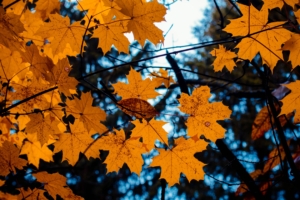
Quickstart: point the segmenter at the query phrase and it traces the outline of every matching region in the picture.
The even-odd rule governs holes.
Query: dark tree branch
[[[189,93],[188,88],[186,84],[185,80],[179,67],[177,63],[173,57],[168,53],[168,51],[166,51],[167,53],[166,58],[169,63],[174,71],[179,85],[182,93],[190,94]]]

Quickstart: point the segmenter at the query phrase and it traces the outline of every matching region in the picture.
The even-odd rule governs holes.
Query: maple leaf
[[[238,56],[233,52],[229,50],[225,50],[227,49],[222,45],[219,45],[219,49],[215,48],[209,53],[213,56],[216,56],[216,58],[213,63],[212,65],[214,66],[214,71],[222,71],[222,70],[226,65],[226,67],[228,70],[228,71],[232,72],[233,69],[236,65],[233,59],[234,58]]]
[[[36,178],[38,182],[42,183],[44,188],[49,194],[51,196],[55,199],[56,199],[56,195],[58,195],[64,199],[66,198],[63,197],[67,197],[66,199],[70,199],[68,198],[70,196],[77,197],[73,199],[83,199],[79,197],[74,195],[72,191],[69,187],[65,187],[67,186],[66,181],[66,177],[63,176],[58,173],[48,174],[50,173],[44,172],[39,172],[35,174],[32,175]]]
[[[0,176],[7,176],[12,170],[15,174],[16,172],[16,168],[18,169],[22,169],[27,163],[27,161],[23,159],[19,158],[19,149],[12,144],[11,142],[7,141],[5,141],[0,148]]]
[[[18,200],[17,196],[15,195],[10,194],[8,193],[4,193],[0,191],[0,199],[3,200]]]
[[[7,15],[2,7],[0,7],[0,30],[1,28],[0,37],[0,43],[8,48],[12,51],[18,51],[23,48],[23,44],[19,41],[20,39],[20,33],[21,33],[25,30],[22,23],[20,21],[20,16],[16,15],[12,13],[7,13]]]
[[[42,145],[41,144],[37,138],[37,134],[28,134],[27,137],[27,139],[22,147],[20,154],[21,155],[26,154],[28,159],[28,162],[32,164],[38,168],[39,166],[40,159],[41,159],[47,162],[53,161],[52,154],[53,156],[53,153],[47,146],[50,144],[46,143]]]
[[[67,115],[71,114],[76,118],[77,118],[84,123],[84,125],[89,132],[92,129],[99,133],[105,132],[107,129],[104,125],[99,122],[101,121],[105,121],[106,117],[106,115],[104,111],[98,107],[94,107],[92,106],[93,100],[91,93],[81,93],[81,95],[80,99],[76,98],[76,97],[72,100],[67,99],[66,103],[67,107],[66,106],[66,111]]]
[[[141,124],[139,120],[136,120],[132,122],[135,126],[135,127],[132,131],[131,138],[138,138],[142,137],[143,139],[143,145],[144,143],[148,151],[151,151],[149,150],[153,149],[156,139],[160,140],[163,143],[167,145],[168,145],[168,141],[167,132],[161,127],[168,123],[161,121],[157,121],[153,119],[152,118],[149,122],[143,119]]]
[[[101,150],[108,150],[109,153],[104,163],[107,164],[107,173],[112,172],[118,172],[122,167],[126,163],[130,170],[130,171],[135,173],[139,175],[142,169],[142,166],[144,162],[141,154],[146,153],[145,149],[142,147],[142,143],[135,139],[127,139],[126,141],[124,130],[115,130],[115,134],[111,133],[106,136],[101,137],[97,142],[100,147],[101,143]]]
[[[154,98],[159,95],[159,93],[155,91],[156,83],[150,80],[150,78],[146,78],[145,80],[142,80],[141,74],[136,71],[132,68],[126,76],[127,77],[129,84],[124,83],[120,82],[113,84],[112,84],[114,88],[116,93],[124,99],[135,98],[139,99],[146,100],[153,98]]]
[[[29,70],[32,71],[35,76],[39,79],[40,78],[44,78],[45,80],[47,72],[51,70],[52,69],[54,65],[51,59],[45,56],[40,55],[43,54],[40,52],[35,44],[31,44],[30,46],[26,46],[25,48],[25,52],[21,52],[21,56],[22,60],[25,64],[29,65]]]
[[[300,34],[292,33],[292,37],[289,40],[284,43],[283,50],[287,50],[290,51],[289,58],[292,64],[292,69],[293,69],[299,65],[300,65],[300,62],[298,58],[299,57],[300,49],[299,51],[300,38]]]
[[[235,193],[235,196],[239,196],[238,195],[246,192],[249,191],[248,187],[245,183],[241,183],[243,184],[240,184]],[[262,174],[263,174],[262,170],[261,169],[257,169],[259,170],[256,170],[250,173],[251,178],[254,180],[255,180]]]
[[[3,46],[0,46],[1,53],[0,56],[0,78],[5,80],[8,81],[12,80],[14,81],[18,81],[19,79],[18,75],[19,73],[23,73],[28,71],[28,67],[26,67],[22,60],[20,53],[16,51],[13,51],[13,52],[9,49]]]
[[[135,116],[137,118],[143,118],[148,119],[146,118],[151,118],[157,115],[158,113],[154,107],[146,101],[141,99],[133,98],[128,98],[130,99],[125,99],[118,102],[118,107],[125,113],[131,116]]]
[[[226,26],[223,30],[230,33],[234,36],[248,36],[250,37],[243,38],[236,48],[239,48],[238,57],[247,60],[251,60],[255,57],[257,53],[260,53],[262,59],[264,64],[266,64],[273,70],[278,60],[283,60],[281,48],[281,45],[285,42],[291,37],[291,33],[287,30],[281,27],[286,22],[276,22],[268,23],[268,9],[263,6],[261,10],[257,10],[253,5],[247,6],[242,4],[238,4],[243,15],[241,18],[235,19],[230,20],[230,24]]]
[[[18,196],[18,200],[47,200],[47,198],[43,195],[45,191],[41,189],[36,189],[32,190],[29,188],[28,187],[26,191],[24,188],[21,188],[19,189],[20,193]]]
[[[29,10],[26,10],[25,13],[23,13],[20,19],[24,26],[25,31],[24,31],[19,35],[24,38],[24,42],[32,42],[37,46],[41,47],[44,45],[44,41],[42,37],[37,35],[36,34],[36,33],[41,26],[43,26],[44,23],[37,13],[33,13]],[[31,43],[30,47],[32,45]]]
[[[94,32],[92,37],[95,38],[99,38],[99,42],[98,47],[101,48],[104,54],[108,52],[111,48],[113,44],[116,48],[117,48],[119,52],[129,53],[129,47],[130,43],[123,33],[127,31],[127,27],[128,21],[121,21],[119,22],[112,23],[105,25],[99,25],[97,29]]]
[[[294,5],[299,3],[299,0],[267,0],[269,1],[264,1],[264,6],[268,8],[268,9],[272,9],[277,7],[282,8],[282,7],[284,4],[285,3],[293,7],[294,7]]]
[[[49,135],[53,135],[58,134],[64,131],[65,129],[65,125],[60,121],[56,118],[51,116],[51,115],[44,116],[40,113],[35,113],[33,114],[29,114],[30,120],[27,124],[26,129],[26,133],[31,134],[36,133],[37,135],[37,140],[41,143],[42,147],[45,143],[47,143],[49,139]]]
[[[163,36],[162,31],[153,24],[155,22],[159,22],[164,21],[164,16],[166,13],[166,8],[156,0],[148,2],[144,0],[116,0],[117,5],[123,9],[120,11],[130,18],[128,25],[128,32],[132,31],[134,35],[134,39],[138,41],[143,47],[146,39],[156,45],[157,44],[164,41],[164,37]]]
[[[25,99],[30,98],[36,94],[46,90],[49,89],[49,85],[45,83],[40,80],[35,79],[35,77],[30,78],[32,77],[28,76],[30,77],[26,77],[18,82],[12,82],[11,85],[14,89],[15,91],[11,93],[12,98],[15,100],[21,100]],[[21,104],[17,108],[11,109],[14,110],[20,108],[27,112],[31,111],[35,108],[43,109],[48,108],[49,103],[47,102],[51,102],[51,98],[50,100],[47,95],[39,95]]]
[[[109,25],[108,24],[116,22],[116,23],[120,22],[120,20],[124,19],[128,19],[129,17],[120,12],[121,8],[117,5],[115,0],[103,0],[99,1],[91,0],[83,0],[78,3],[77,8],[82,11],[87,10],[88,10],[84,18],[84,20],[89,21],[89,25],[91,26],[100,25],[98,24],[105,25]],[[96,19],[97,20],[92,20],[92,19]]]
[[[49,84],[58,86],[58,89],[59,91],[64,93],[66,97],[67,96],[72,96],[70,95],[76,93],[76,87],[78,83],[78,81],[73,77],[68,76],[70,71],[71,71],[71,68],[67,58],[65,58],[63,59],[58,61],[58,63],[53,67],[51,69],[47,75],[47,80],[51,83]]]
[[[300,121],[300,111],[299,107],[300,103],[300,81],[298,80],[295,82],[293,82],[288,84],[284,84],[284,86],[291,90],[291,94],[290,92],[282,101],[283,105],[282,104],[280,115],[285,114],[287,115],[295,110],[296,112],[295,111],[294,123],[296,123]]]
[[[203,168],[204,164],[197,160],[194,156],[195,153],[200,152],[206,149],[207,143],[202,140],[199,140],[196,142],[191,138],[187,140],[181,137],[175,140],[173,148],[167,149],[168,150],[162,149],[158,149],[160,155],[153,157],[153,161],[150,165],[150,167],[154,167],[158,166],[161,167],[161,174],[160,179],[164,178],[168,183],[170,187],[177,183],[179,183],[180,173],[184,173],[186,177],[190,182],[192,179],[197,180],[203,180],[204,174]]]
[[[153,77],[152,80],[153,81],[157,83],[156,86],[157,87],[158,87],[163,84],[164,84],[166,88],[170,87],[170,84],[175,83],[175,82],[172,77],[173,76],[169,76],[167,71],[162,69],[163,68],[160,68],[158,73],[156,72],[152,72],[151,75]]]
[[[37,35],[41,36],[49,41],[49,44],[46,44],[45,48],[48,47],[52,52],[45,51],[49,57],[53,59],[54,63],[58,62],[58,58],[63,58],[67,56],[65,55],[75,56],[80,53],[85,43],[82,44],[83,36],[85,32],[85,28],[79,22],[75,22],[70,25],[70,21],[69,17],[63,17],[58,14],[49,14],[50,22],[44,24],[36,33]],[[69,48],[66,47],[71,47]]]
[[[252,130],[251,135],[252,140],[255,140],[263,136],[266,132],[272,128],[272,124],[275,124],[274,123],[274,120],[270,109],[266,106],[262,108],[256,116],[252,126]],[[278,117],[281,125],[282,127],[287,123],[287,119],[290,119],[293,115],[293,113],[290,113],[286,115],[288,116],[282,115]],[[275,107],[278,112],[280,108],[280,107],[276,103]],[[271,119],[272,121],[273,122],[271,124]]]
[[[92,136],[90,132],[85,128],[82,122],[75,121],[75,124],[70,124],[70,131],[66,133],[62,133],[58,135],[59,139],[58,140],[54,145],[55,146],[54,150],[54,154],[55,153],[62,151],[63,155],[62,160],[67,160],[70,165],[74,166],[78,160],[80,151],[82,154],[94,141],[91,136]],[[100,155],[99,150],[95,153],[99,155]]]
[[[272,169],[276,166],[283,160],[284,160],[286,155],[282,145],[281,144],[278,148],[276,147],[269,153],[268,160],[265,164],[263,169],[263,173],[265,173]],[[288,140],[287,143],[289,145],[291,140]],[[280,157],[279,155],[280,153]]]
[[[184,93],[181,94],[179,101],[182,106],[179,107],[181,111],[190,115],[186,123],[188,131],[188,135],[192,137],[198,138],[202,134],[208,139],[214,142],[219,138],[223,138],[225,133],[225,129],[216,122],[219,120],[224,120],[230,118],[231,112],[228,107],[224,105],[220,102],[216,102],[210,103],[208,100],[211,95],[210,90],[208,86],[202,86],[198,88],[196,88],[193,92],[191,96]]]
[[[59,0],[40,0],[36,2],[36,5],[35,10],[38,15],[44,20],[48,19],[49,15],[55,13],[59,13],[61,4]]]
[[[10,5],[6,12],[9,13],[11,12],[17,15],[21,15],[22,13],[26,8],[27,0],[26,1],[22,1],[14,2],[14,4],[13,4],[12,3],[12,0],[3,0],[2,2],[2,6],[5,7],[7,6]],[[12,5],[11,5],[9,4],[12,4]]]

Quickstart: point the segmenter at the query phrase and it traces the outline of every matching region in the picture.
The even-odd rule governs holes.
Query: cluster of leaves
[[[75,89],[80,81],[68,75],[72,69],[67,56],[76,56],[83,53],[86,45],[84,37],[99,38],[98,46],[105,53],[111,49],[112,45],[121,52],[128,53],[129,40],[123,35],[127,32],[132,32],[135,39],[143,46],[146,39],[155,44],[163,41],[162,31],[157,28],[153,23],[162,21],[166,12],[166,8],[155,0],[150,2],[138,0],[93,1],[85,0],[79,2],[77,8],[85,14],[83,19],[70,23],[70,18],[59,15],[60,7],[60,1],[14,1],[4,0],[0,9],[0,26],[2,30],[0,34],[0,43],[1,53],[0,57],[1,97],[0,176],[5,177],[11,173],[16,174],[18,170],[26,169],[29,164],[37,169],[32,174],[35,184],[27,189],[18,184],[19,199],[46,199],[50,196],[55,199],[57,194],[64,199],[82,199],[74,194],[71,189],[66,186],[66,177],[59,174],[39,171],[40,160],[47,162],[54,162],[53,155],[62,151],[62,160],[73,166],[78,162],[79,155],[83,154],[87,158],[100,158],[100,150],[105,150],[109,152],[105,162],[108,172],[118,172],[126,162],[131,171],[140,174],[143,163],[142,154],[149,152],[155,148],[155,141],[159,140],[164,148],[157,148],[159,152],[150,166],[161,166],[161,175],[171,186],[179,182],[180,173],[184,173],[189,180],[193,179],[200,180],[204,177],[203,164],[194,157],[194,153],[203,151],[208,143],[199,139],[201,134],[212,141],[224,137],[225,129],[216,122],[230,117],[231,111],[221,103],[211,103],[207,100],[211,97],[210,90],[207,86],[195,89],[192,95],[183,94],[179,100],[181,104],[180,110],[188,115],[187,122],[189,140],[183,137],[177,138],[169,138],[163,127],[167,122],[155,120],[157,112],[146,100],[157,98],[159,94],[154,89],[162,85],[169,87],[174,81],[165,70],[149,73],[150,78],[143,79],[140,73],[132,69],[127,77],[129,84],[120,82],[113,85],[116,94],[123,98],[115,104],[132,119],[133,129],[130,137],[126,136],[124,130],[109,130],[103,123],[106,119],[106,112],[97,106],[93,106],[92,92],[81,92]],[[0,193],[0,197],[5,199],[14,198],[12,194],[6,193]],[[5,180],[1,179],[0,186],[5,186]],[[34,7],[34,13],[28,8]]]
[[[239,62],[245,63],[249,60],[254,60],[250,63],[254,66],[261,78],[266,91],[266,95],[273,96],[268,92],[269,88],[268,78],[276,66],[278,66],[278,61],[290,61],[292,70],[296,68],[299,64],[297,43],[299,39],[299,31],[296,23],[299,22],[299,1],[295,0],[289,1],[265,1],[257,7],[250,4],[246,5],[237,3],[242,16],[236,19],[231,19],[229,24],[222,30],[233,35],[233,41],[239,43],[234,47],[235,51],[228,50],[222,45],[210,52],[216,58],[213,64],[215,71],[221,71],[225,65],[228,71],[232,72]],[[283,133],[281,128],[293,117],[293,124],[299,124],[299,113],[297,103],[299,96],[299,81],[280,85],[272,94],[275,96],[267,100],[268,105],[262,108],[255,118],[252,127],[252,140],[256,140],[263,137],[266,132],[271,129],[278,128],[279,134]],[[288,155],[287,159],[295,176],[295,180],[299,178],[299,169],[298,165],[299,147],[289,146],[295,150],[292,156],[288,147],[291,143],[292,139],[285,141],[285,136],[278,135],[282,145],[279,145],[269,153],[269,156],[262,169],[257,169],[250,174],[252,180],[257,180],[267,174],[275,167],[279,165]],[[283,9],[284,5],[286,10],[288,5],[294,9],[292,16],[294,18],[287,21],[272,21],[269,14],[276,9]],[[259,188],[263,195],[267,190],[274,182],[270,179],[261,183]],[[236,195],[241,194],[249,190],[248,185],[243,183],[237,188]],[[258,59],[261,59],[261,65],[264,65],[263,71],[256,63]]]

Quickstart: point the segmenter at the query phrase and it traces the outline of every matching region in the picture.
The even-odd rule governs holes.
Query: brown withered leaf
[[[271,109],[266,106],[264,107],[263,107],[257,115],[253,123],[252,128],[251,136],[252,140],[255,140],[262,137],[266,132],[272,128],[272,124],[274,124],[274,120],[272,114],[270,110]],[[294,114],[295,113],[290,113],[285,116],[286,115],[282,115],[278,117],[280,122],[281,126],[284,126],[287,122]],[[276,110],[279,114],[280,109],[279,105],[275,105]],[[270,118],[272,118],[272,122],[271,124]]]
[[[128,98],[130,99],[125,99],[118,102],[118,107],[125,113],[131,116],[135,116],[137,118],[151,118],[158,114],[158,113],[154,107],[146,101],[141,99],[135,98]]]

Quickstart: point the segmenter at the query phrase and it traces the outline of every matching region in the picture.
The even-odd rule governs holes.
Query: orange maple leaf
[[[32,175],[37,179],[38,182],[42,183],[44,188],[49,194],[51,196],[55,199],[56,199],[56,195],[58,195],[64,199],[70,199],[69,196],[73,196],[74,198],[72,199],[76,200],[81,199],[83,198],[77,196],[73,194],[72,190],[68,187],[67,186],[66,181],[66,177],[63,176],[58,173],[48,174],[50,173],[44,172],[39,172],[35,174]]]
[[[29,64],[29,70],[33,72],[33,74],[38,78],[36,79],[43,78],[44,78],[45,80],[47,72],[51,70],[52,69],[54,65],[51,59],[45,56],[41,55],[42,53],[40,52],[35,44],[31,44],[30,46],[26,46],[25,48],[25,52],[21,52],[21,57],[23,61],[28,67]]]
[[[61,2],[56,0],[40,0],[36,2],[35,10],[38,15],[44,20],[48,19],[49,15],[55,13],[59,13],[60,9]]]
[[[294,7],[295,4],[299,4],[299,0],[267,0],[269,1],[264,1],[264,6],[268,8],[268,9],[272,9],[277,7],[282,8],[282,7],[284,4],[285,3],[293,7]]]
[[[142,80],[141,74],[136,71],[132,68],[127,76],[126,76],[128,80],[129,84],[124,83],[120,82],[113,84],[112,84],[114,88],[116,93],[124,99],[134,98],[146,100],[153,98],[154,98],[159,95],[159,93],[155,91],[156,83],[150,80],[150,78],[146,78],[145,80]]]
[[[229,118],[231,114],[231,110],[226,106],[221,103],[223,102],[216,102],[210,103],[208,100],[211,95],[210,90],[208,86],[201,86],[193,91],[191,97],[184,93],[181,94],[181,98],[179,100],[181,106],[179,107],[181,111],[190,115],[186,123],[187,127],[188,135],[192,137],[198,138],[202,134],[208,139],[214,142],[219,138],[223,138],[225,133],[225,129],[216,122],[219,120],[224,120]]]
[[[160,155],[153,157],[153,161],[150,165],[150,167],[154,167],[158,166],[161,167],[161,174],[160,178],[164,178],[168,182],[169,186],[173,186],[174,184],[179,183],[180,173],[184,173],[189,181],[193,180],[191,179],[198,180],[203,180],[204,176],[204,172],[203,169],[204,163],[201,162],[194,157],[194,153],[201,152],[206,149],[207,143],[202,140],[199,140],[196,142],[191,138],[187,140],[181,137],[175,140],[173,148],[165,150],[163,149],[158,149]]]
[[[58,61],[58,63],[53,67],[49,70],[49,72],[46,77],[47,77],[47,79],[50,83],[50,85],[54,85],[58,86],[58,90],[63,93],[66,95],[64,96],[71,96],[71,94],[75,94],[76,92],[76,87],[79,82],[73,77],[68,76],[70,71],[71,71],[71,67],[67,58],[65,58],[63,59]]]
[[[58,134],[62,132],[66,129],[65,125],[59,120],[55,117],[52,117],[49,113],[46,117],[40,113],[32,113],[34,114],[29,114],[30,119],[31,120],[27,123],[25,132],[29,134],[37,133],[37,140],[43,145],[48,142],[50,134],[51,135],[53,135]]]
[[[92,129],[99,133],[105,132],[107,129],[104,125],[99,122],[101,121],[105,121],[106,117],[106,114],[101,108],[92,106],[94,100],[90,92],[86,93],[82,93],[80,99],[76,98],[76,97],[72,100],[67,99],[66,104],[67,104],[66,111],[67,115],[71,114],[76,118],[77,118],[84,123],[84,125],[89,132]]]
[[[74,166],[78,160],[80,152],[83,153],[94,141],[92,137],[92,132],[87,131],[82,122],[75,120],[75,121],[74,125],[70,123],[70,128],[69,132],[65,133],[62,133],[58,135],[59,139],[56,143],[54,143],[55,148],[54,149],[54,154],[60,151],[64,152],[63,153],[62,161],[67,160],[70,165]],[[100,154],[98,149],[93,155],[97,155],[98,158]],[[90,149],[90,151],[94,150],[95,149]]]
[[[47,146],[51,144],[51,142],[47,143],[44,143],[43,145],[38,141],[36,132],[33,134],[28,134],[24,144],[22,147],[20,154],[21,155],[26,154],[28,159],[28,162],[32,164],[38,168],[39,166],[40,159],[41,159],[47,162],[53,161],[53,153]]]
[[[19,149],[12,144],[11,142],[7,141],[5,141],[0,148],[0,176],[7,176],[12,170],[15,174],[16,172],[16,168],[18,169],[22,169],[27,163],[27,161],[23,159],[19,158]]]
[[[292,69],[293,69],[299,65],[300,65],[299,57],[300,49],[299,51],[300,39],[300,34],[295,33],[291,33],[292,35],[292,36],[289,40],[284,43],[283,50],[288,50],[290,52],[289,57],[290,62],[291,60],[292,65]]]
[[[120,11],[130,18],[128,25],[128,32],[132,31],[134,35],[134,39],[136,39],[143,47],[146,39],[155,44],[155,45],[159,43],[165,41],[161,30],[154,25],[154,22],[159,22],[164,21],[164,16],[166,13],[166,8],[156,0],[150,1],[150,2],[143,0],[116,0],[117,5],[123,9]]]
[[[268,23],[268,10],[264,5],[259,12],[253,5],[247,6],[242,4],[238,4],[243,15],[241,18],[235,19],[230,20],[230,24],[226,26],[223,30],[230,33],[234,36],[248,36],[250,37],[243,38],[236,48],[239,48],[238,57],[247,60],[251,60],[255,57],[257,53],[260,53],[264,64],[266,64],[273,70],[278,60],[283,60],[281,45],[288,40],[291,36],[291,32],[281,27],[286,22],[276,22]]]
[[[168,88],[172,83],[176,83],[175,82],[172,77],[168,75],[168,71],[164,70],[161,68],[160,67],[159,72],[153,72],[150,74],[152,77],[152,81],[157,82],[156,87],[158,87],[163,84]]]
[[[212,65],[214,66],[214,71],[221,71],[225,66],[228,70],[228,71],[232,72],[233,68],[237,65],[236,64],[233,59],[234,58],[238,56],[233,52],[229,50],[225,50],[227,49],[222,45],[219,45],[219,49],[215,48],[209,53],[213,56],[216,56],[216,58],[213,63]]]
[[[0,35],[0,43],[8,48],[12,51],[18,51],[23,48],[23,43],[18,40],[22,39],[20,38],[20,34],[25,30],[23,25],[20,20],[20,16],[12,13],[8,13],[6,14],[3,8],[4,7],[0,7],[0,30],[1,28]]]
[[[49,41],[49,43],[45,45],[45,52],[49,57],[53,59],[54,63],[57,63],[58,58],[63,58],[67,56],[65,55],[75,56],[81,52],[83,47],[84,47],[85,43],[82,44],[83,36],[85,32],[85,28],[79,22],[75,22],[70,25],[70,21],[69,17],[63,17],[58,14],[50,14],[49,19],[50,17],[50,22],[45,23],[35,34],[41,36]]]
[[[18,81],[20,73],[25,73],[28,71],[28,67],[22,62],[22,59],[20,53],[16,51],[13,51],[13,52],[9,49],[3,46],[0,46],[1,53],[0,56],[0,79],[2,79],[6,81]]]
[[[139,119],[132,122],[135,126],[135,127],[132,131],[131,138],[138,138],[142,137],[143,139],[143,145],[144,143],[148,151],[151,151],[149,150],[153,149],[155,141],[158,139],[159,140],[163,143],[167,145],[168,145],[168,141],[167,132],[161,127],[168,123],[161,121],[157,121],[153,119],[152,118],[149,122],[144,119],[143,119],[141,124]]]
[[[124,34],[127,30],[127,27],[128,21],[122,21],[118,22],[110,23],[106,25],[99,25],[97,29],[94,32],[92,37],[95,38],[99,38],[99,40],[98,47],[101,48],[104,54],[108,52],[111,48],[113,44],[116,48],[117,48],[119,52],[129,53],[129,48],[130,42]]]
[[[139,175],[142,169],[142,166],[144,162],[141,154],[146,153],[145,149],[142,147],[142,143],[135,139],[127,139],[126,141],[124,130],[115,130],[116,134],[110,133],[106,136],[104,136],[97,140],[98,145],[101,146],[101,150],[108,150],[109,153],[104,163],[107,164],[107,173],[112,172],[118,172],[122,167],[126,163],[130,170],[138,175]]]

